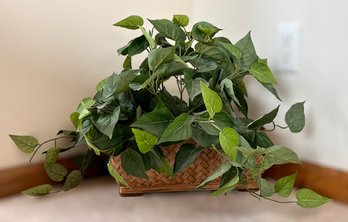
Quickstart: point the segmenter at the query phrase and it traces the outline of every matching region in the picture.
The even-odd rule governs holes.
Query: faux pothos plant
[[[289,197],[296,175],[291,175],[276,181],[274,185],[259,176],[274,164],[300,163],[298,156],[288,148],[273,144],[266,132],[279,128],[274,122],[280,106],[254,120],[248,115],[247,88],[244,82],[245,75],[252,76],[281,102],[275,88],[276,80],[267,64],[267,60],[258,57],[251,39],[250,33],[233,45],[229,39],[216,35],[221,29],[205,21],[194,24],[190,32],[186,29],[190,19],[184,15],[174,15],[172,20],[165,19],[149,20],[153,27],[148,31],[143,25],[144,21],[141,17],[132,15],[113,25],[139,31],[139,36],[129,41],[128,44],[118,50],[119,55],[125,56],[122,72],[111,75],[98,84],[95,96],[82,99],[76,111],[71,114],[70,118],[76,130],[71,131],[61,130],[58,137],[41,143],[35,138],[31,136],[10,135],[12,139],[23,152],[35,154],[43,145],[53,143],[52,147],[43,153],[46,155],[45,170],[53,181],[64,181],[62,187],[57,189],[66,191],[77,186],[82,178],[83,173],[93,156],[102,154],[109,156],[121,155],[122,167],[130,175],[147,179],[146,171],[150,169],[173,176],[192,164],[199,153],[205,148],[216,150],[222,157],[224,161],[217,170],[198,186],[201,187],[221,176],[220,188],[212,194],[222,194],[233,190],[238,182],[242,182],[245,178],[246,169],[257,182],[260,188],[260,192],[250,191],[253,196],[268,198],[275,193],[283,197]],[[89,149],[80,170],[75,170],[69,173],[65,167],[56,162],[59,154],[84,143],[88,145]],[[305,125],[304,102],[293,104],[285,116],[286,128],[295,133],[300,132]],[[308,189],[298,189],[297,194],[297,204],[303,207],[317,207],[329,200]],[[162,151],[168,145],[189,140],[194,142],[183,144],[177,153],[174,166],[170,165]],[[24,191],[28,195],[42,195],[52,192],[52,185],[46,184]],[[127,187],[128,185],[118,172],[108,163],[109,173]],[[176,83],[178,91],[174,96],[166,90],[166,84]],[[132,58],[138,55],[145,60],[137,67],[133,67]],[[60,147],[57,141],[62,139],[70,139],[69,147]]]

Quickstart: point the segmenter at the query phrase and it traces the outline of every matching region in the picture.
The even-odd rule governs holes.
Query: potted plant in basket
[[[244,82],[244,76],[251,75],[281,102],[274,86],[276,81],[265,60],[257,56],[249,33],[234,45],[227,38],[215,35],[221,30],[208,22],[199,22],[194,24],[191,31],[185,30],[190,20],[186,15],[174,15],[173,19],[148,20],[154,27],[148,32],[143,26],[144,20],[138,16],[129,16],[114,25],[133,30],[140,30],[140,35],[118,50],[119,54],[125,56],[122,72],[111,75],[98,84],[95,96],[82,99],[76,111],[71,114],[70,118],[75,128],[73,131],[63,130],[59,132],[60,136],[41,143],[33,136],[10,135],[12,139],[23,152],[35,154],[43,145],[53,142],[54,146],[46,151],[45,170],[53,181],[64,181],[58,191],[72,189],[80,183],[84,171],[94,156],[102,154],[110,159],[107,165],[109,172],[120,183],[122,195],[154,191],[209,189],[214,190],[213,194],[223,194],[235,189],[247,190],[252,196],[268,198],[276,193],[284,197],[290,196],[296,175],[290,175],[279,180],[273,185],[261,177],[262,173],[274,164],[299,163],[298,155],[288,148],[274,144],[267,135],[268,125],[278,128],[274,121],[280,106],[255,120],[248,117],[247,88]],[[87,144],[89,148],[80,170],[75,170],[69,173],[65,167],[56,162],[60,153],[75,148],[80,144]],[[296,133],[302,130],[305,124],[304,101],[293,105],[286,113],[285,120],[290,131]],[[297,193],[297,203],[303,207],[314,207],[325,203],[329,200],[308,189],[299,189]],[[23,191],[30,195],[43,195],[51,192],[53,187],[49,183]],[[147,54],[139,67],[133,67],[132,58],[140,54]],[[68,138],[71,144],[66,149],[58,145],[57,141]],[[178,91],[174,95],[167,90],[167,84],[176,84]]]

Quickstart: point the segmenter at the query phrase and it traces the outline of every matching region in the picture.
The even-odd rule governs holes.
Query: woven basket
[[[120,184],[119,190],[120,196],[136,196],[151,192],[164,192],[187,191],[197,190],[196,187],[218,168],[222,161],[221,156],[214,150],[206,148],[198,155],[194,163],[189,167],[178,173],[173,177],[161,174],[152,169],[147,171],[148,179],[144,179],[128,175],[123,169],[121,165],[121,160],[120,156],[114,157],[112,159],[112,166],[116,169],[129,185],[131,189]],[[172,166],[173,166],[176,154],[181,144],[172,145],[163,149],[163,153],[167,158]],[[245,183],[237,185],[236,190],[256,190],[258,187],[255,181],[251,179]],[[220,182],[218,178],[205,186],[200,190],[214,190],[218,189]]]

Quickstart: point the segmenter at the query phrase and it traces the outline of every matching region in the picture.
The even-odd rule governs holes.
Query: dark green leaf
[[[186,27],[189,23],[189,17],[185,15],[173,15],[173,20],[172,18],[173,23],[183,27]]]
[[[146,131],[140,130],[133,128],[132,127],[132,131],[135,136],[136,142],[140,151],[143,153],[147,153],[148,152],[157,144],[158,138],[155,136],[151,134]]]
[[[287,112],[285,116],[285,120],[291,132],[296,133],[302,131],[305,125],[304,105],[305,102],[301,102],[293,105],[291,107]]]
[[[221,81],[220,86],[221,84],[221,90],[224,90],[229,97],[239,106],[241,106],[241,104],[240,104],[238,99],[235,95],[234,88],[232,81],[229,79],[223,79],[225,80]]]
[[[118,121],[120,112],[120,108],[121,107],[117,106],[112,113],[101,114],[95,122],[96,127],[104,134],[108,136],[111,140],[115,126]]]
[[[158,137],[160,137],[164,131],[172,121],[175,117],[174,116],[169,109],[160,99],[157,105],[153,111],[149,113],[147,113],[140,117],[136,122],[131,125],[131,127],[137,127],[145,130],[149,132]]]
[[[192,117],[191,117],[186,113],[182,113],[180,116],[176,117],[170,125],[166,128],[161,137],[159,143],[167,142],[172,141],[178,141],[185,140],[189,139],[192,135],[191,123],[193,122]]]
[[[239,60],[242,59],[243,54],[242,53],[241,49],[240,49],[236,46],[230,43],[219,42],[219,44],[223,46],[231,55]]]
[[[128,56],[132,57],[133,56],[142,53],[149,45],[149,44],[145,36],[143,35],[136,38],[131,41],[128,47]]]
[[[166,19],[162,19],[160,20],[149,20],[157,31],[167,37],[171,39],[180,43],[184,43],[186,36],[184,32],[179,26],[175,24],[171,21]]]
[[[218,94],[214,91],[210,89],[202,82],[201,81],[200,85],[204,103],[208,112],[210,116],[210,118],[213,118],[215,114],[216,113],[220,112],[222,109],[222,101]]]
[[[218,66],[217,66],[216,62],[212,61],[209,62],[204,64],[205,65],[199,66],[199,67],[196,72],[198,73],[202,73],[209,72],[216,70]]]
[[[261,147],[266,148],[270,147],[274,145],[273,143],[267,135],[266,133],[258,131],[258,132],[255,133],[255,146],[253,147],[259,147],[257,146]]]
[[[144,22],[142,18],[140,16],[132,15],[114,24],[114,26],[117,26],[125,28],[134,30],[139,28],[139,26],[142,26]]]
[[[148,56],[148,63],[150,70],[151,70],[155,71],[161,64],[166,63],[172,62],[174,58],[175,48],[173,47],[169,47],[167,48],[161,48],[155,49],[150,52]]]
[[[248,34],[236,43],[236,45],[240,50],[241,48],[242,53],[241,68],[244,70],[249,70],[252,64],[253,64],[256,62],[257,62],[258,57],[255,51],[255,49],[253,43],[251,39],[251,33],[249,32]]]
[[[112,177],[114,177],[115,180],[119,183],[127,187],[127,188],[131,188],[130,187],[128,184],[124,179],[117,171],[113,166],[111,163],[111,158],[107,164],[108,171]]]
[[[235,160],[237,155],[237,147],[239,144],[239,137],[236,131],[232,128],[226,127],[227,128],[223,128],[221,132],[219,134],[219,141],[221,146],[223,150],[226,154],[231,160]]]
[[[237,168],[235,167],[231,167],[227,172],[223,174],[221,178],[220,185],[219,187],[223,187],[225,185],[230,181],[236,176],[239,174],[237,173],[239,173]],[[231,161],[232,165],[234,164]]]
[[[126,171],[128,175],[130,175],[147,179],[149,177],[146,175],[144,163],[142,157],[139,153],[132,149],[128,149],[122,153],[121,156],[121,160],[122,168]]]
[[[222,30],[207,22],[203,22],[203,21],[195,24],[192,29],[192,38],[200,42],[210,42],[212,38],[217,32]]]
[[[37,145],[38,145],[38,141],[35,137],[29,136],[13,135],[9,135],[10,137],[19,149],[23,152],[28,153],[32,153]]]
[[[174,174],[175,174],[179,172],[190,166],[196,159],[197,155],[202,151],[203,151],[203,148],[198,148],[193,144],[182,144],[180,148],[176,155],[175,159],[174,170]]]
[[[152,168],[156,170],[157,172],[162,173],[169,176],[173,176],[173,169],[166,157],[163,154],[160,149],[157,149],[157,153],[155,148],[148,153],[149,155],[150,153],[150,157]]]
[[[270,84],[276,84],[277,82],[274,77],[269,67],[263,63],[256,63],[252,64],[251,68],[249,71],[256,79],[263,83]]]
[[[132,58],[129,56],[128,55],[124,61],[123,66],[123,68],[126,70],[132,69]]]
[[[51,186],[53,185],[48,184],[45,184],[41,185],[28,189],[24,191],[22,191],[23,194],[33,196],[40,196],[45,195],[50,193],[53,187]]]
[[[199,185],[198,184],[197,188],[201,188],[210,182],[216,179],[221,176],[229,170],[232,166],[232,165],[229,161],[225,161],[227,162],[222,163],[219,168],[215,171],[206,179]]]
[[[280,101],[282,101],[273,85],[270,83],[265,83],[259,82],[270,92]]]
[[[121,74],[114,73],[111,77],[106,83],[104,87],[102,95],[103,99],[107,99],[113,95],[129,90],[129,85],[138,74],[140,70],[126,70],[119,73]]]
[[[217,144],[218,140],[218,137],[213,135],[208,134],[208,133],[199,127],[195,126],[192,126],[192,139],[198,144],[203,147],[210,147],[213,145]]]
[[[311,190],[304,188],[303,189],[299,189],[296,194],[297,202],[298,205],[304,208],[312,208],[320,206],[330,201],[330,199],[323,196]]]
[[[266,180],[261,178],[259,183],[260,187],[260,195],[263,197],[269,197],[273,195],[274,193],[275,192],[272,184]]]
[[[201,82],[208,84],[204,79],[198,77],[198,78],[193,79],[194,73],[195,75],[194,70],[190,69],[185,69],[184,72],[184,80],[186,89],[188,94],[191,101],[193,101],[195,97],[201,94],[200,83]]]
[[[274,186],[274,189],[276,193],[283,197],[287,197],[290,195],[294,185],[296,177],[296,172],[295,174],[288,176],[283,177],[277,180]]]
[[[67,177],[65,183],[63,187],[63,190],[66,191],[70,190],[78,186],[82,180],[83,177],[82,176],[81,171],[77,170],[74,170],[70,172]]]
[[[219,195],[227,193],[233,190],[236,186],[239,181],[239,176],[237,175],[228,182],[217,190],[213,192],[212,191],[212,195]]]
[[[266,114],[261,117],[260,117],[247,125],[247,128],[252,129],[258,129],[260,128],[264,125],[270,123],[274,120],[277,115],[279,109],[279,105],[277,108]]]
[[[57,163],[49,163],[45,162],[44,167],[47,174],[53,181],[62,181],[67,174],[68,172],[66,168],[62,165]]]

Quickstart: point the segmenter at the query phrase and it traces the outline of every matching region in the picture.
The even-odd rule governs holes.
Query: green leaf
[[[225,48],[229,53],[239,60],[242,59],[243,54],[242,53],[241,49],[234,45],[230,43],[220,42],[218,43]]]
[[[166,157],[163,154],[160,149],[157,149],[157,153],[155,149],[153,149],[148,153],[150,156],[151,164],[152,168],[156,170],[157,172],[162,173],[169,176],[173,176],[173,169]]]
[[[208,62],[198,67],[199,68],[195,71],[198,73],[204,73],[213,71],[217,69],[218,67],[216,62],[215,61],[212,61]]]
[[[227,128],[223,128],[221,132],[219,134],[219,141],[221,146],[223,150],[231,160],[235,160],[237,156],[237,147],[239,144],[239,136],[237,132],[232,128],[226,127]]]
[[[248,34],[236,43],[236,45],[242,52],[241,66],[240,68],[245,70],[249,70],[252,64],[254,64],[258,59],[251,37],[251,32],[248,33]]]
[[[257,146],[261,147],[266,148],[270,147],[274,145],[272,141],[270,139],[265,132],[259,131],[258,130],[255,134],[255,138],[254,143],[256,148]]]
[[[263,83],[276,84],[277,82],[272,73],[272,72],[268,66],[263,63],[254,63],[249,71],[256,79]]]
[[[143,129],[156,136],[159,137],[161,136],[163,132],[173,120],[175,118],[168,107],[160,100],[159,99],[158,103],[153,111],[145,114],[139,118],[136,122],[131,125],[131,127],[135,127]]]
[[[9,135],[10,137],[19,149],[23,152],[28,153],[32,153],[37,145],[38,145],[38,141],[35,137],[31,136],[13,135]]]
[[[129,85],[138,74],[140,70],[125,70],[120,73],[121,74],[113,73],[110,79],[106,82],[103,90],[102,97],[104,100],[112,96],[113,95],[128,91],[129,89]]]
[[[227,193],[231,191],[235,188],[239,181],[239,177],[237,174],[236,176],[224,185],[217,190],[213,192],[212,191],[212,195],[219,195]]]
[[[132,15],[114,24],[114,26],[117,26],[129,29],[135,30],[139,28],[139,26],[142,26],[144,22],[142,18],[140,16]]]
[[[151,49],[155,49],[157,46],[156,42],[155,41],[151,36],[145,29],[145,28],[141,26],[140,28],[141,32],[142,32],[151,48]]]
[[[81,100],[77,109],[77,111],[79,114],[79,115],[78,119],[80,120],[87,116],[92,112],[89,111],[89,107],[90,109],[95,103],[95,102],[92,98],[88,97],[86,98],[85,98]]]
[[[193,77],[195,73],[193,69],[186,69],[182,72],[184,72],[184,80],[186,89],[190,99],[190,101],[193,101],[195,97],[201,94],[200,83],[201,82],[205,83],[203,84],[208,84],[208,83],[205,79],[201,78],[198,77],[198,78],[193,79]]]
[[[213,135],[211,135],[209,134],[200,127],[193,124],[192,127],[192,139],[199,145],[203,147],[211,147],[212,145],[216,145],[218,141],[218,137]]]
[[[104,79],[99,82],[96,87],[97,92],[101,92],[103,89],[105,85],[105,84],[107,81],[109,77],[108,77]]]
[[[94,145],[92,141],[85,136],[85,139],[86,143],[88,146],[90,148],[94,151],[97,156],[101,155],[100,154],[100,148],[99,148],[95,145]]]
[[[280,101],[282,101],[273,85],[270,83],[265,83],[259,82],[270,92]]]
[[[57,161],[60,150],[59,148],[53,147],[54,148],[50,148],[47,152],[45,158],[45,163],[48,164],[53,164],[57,162],[55,161]]]
[[[155,71],[161,64],[166,63],[172,62],[174,58],[175,48],[173,47],[170,47],[166,48],[158,48],[151,51],[148,56],[148,63],[150,70],[151,70]]]
[[[298,205],[304,208],[312,208],[320,206],[330,201],[330,199],[323,196],[309,189],[303,188],[304,189],[299,189],[296,194],[297,202]]]
[[[175,159],[174,170],[174,174],[175,174],[179,172],[190,166],[196,159],[197,155],[202,151],[203,151],[203,148],[198,148],[193,144],[182,144],[180,148],[176,155]]]
[[[82,180],[83,177],[82,176],[81,171],[77,170],[74,170],[70,172],[67,177],[63,187],[63,190],[66,191],[70,190],[78,186]]]
[[[189,23],[189,17],[185,15],[173,15],[173,20],[172,18],[173,23],[183,27],[186,27]]]
[[[163,19],[159,20],[149,20],[157,31],[167,37],[171,39],[180,43],[181,44],[185,42],[186,36],[184,32],[179,26],[175,24],[171,21],[167,19]]]
[[[295,163],[297,164],[301,162],[300,161],[296,153],[290,149],[285,147],[275,145],[277,146],[268,147],[265,151],[265,156],[263,157],[263,161],[264,169],[268,169],[270,167],[275,164]]]
[[[300,102],[293,105],[291,107],[287,112],[285,116],[285,120],[291,132],[296,133],[302,131],[305,125],[304,102]]]
[[[228,161],[223,163],[222,163],[219,168],[215,171],[207,178],[200,184],[196,187],[197,189],[201,188],[210,182],[216,179],[221,176],[229,170],[232,166],[232,164]]]
[[[40,196],[48,194],[52,191],[52,185],[48,184],[45,184],[41,185],[28,189],[24,191],[22,191],[23,194],[33,196]]]
[[[288,176],[283,177],[277,180],[274,186],[274,189],[276,193],[283,197],[287,197],[290,195],[294,185],[296,177],[296,172],[295,174]]]
[[[279,109],[279,105],[277,108],[253,121],[247,125],[247,128],[250,129],[258,129],[262,127],[264,125],[270,123],[274,120],[277,115]]]
[[[142,53],[145,49],[146,50],[149,45],[149,43],[146,37],[147,36],[142,35],[130,41],[128,48],[128,56],[131,57],[138,54]]]
[[[158,138],[155,136],[151,134],[146,131],[140,130],[133,128],[132,127],[132,131],[135,136],[136,142],[140,151],[143,153],[147,153],[148,152],[157,144]]]
[[[185,140],[189,139],[192,135],[192,131],[191,124],[193,121],[191,116],[190,116],[186,113],[182,113],[182,114],[175,118],[171,124],[166,128],[161,137],[158,143],[160,144],[160,143],[172,141],[178,141]]]
[[[275,191],[273,185],[269,182],[266,180],[261,178],[259,184],[260,182],[260,195],[263,197],[269,197],[273,195]]]
[[[100,114],[97,120],[94,122],[96,127],[104,134],[108,136],[111,140],[115,126],[118,121],[120,113],[120,106],[117,106],[112,113],[108,113]]]
[[[192,29],[192,38],[200,42],[210,42],[212,38],[217,32],[221,30],[215,26],[207,22],[203,22],[203,21],[195,24]]]
[[[241,105],[238,99],[235,94],[234,89],[234,87],[232,81],[229,79],[223,79],[225,80],[221,81],[220,86],[221,84],[221,90],[224,90],[229,97],[238,105],[241,106]]]
[[[204,103],[210,116],[210,118],[213,118],[215,114],[216,113],[220,112],[222,109],[222,101],[218,94],[214,91],[210,89],[202,82],[201,81],[200,85]]]
[[[124,185],[125,187],[130,188],[130,187],[126,181],[124,179],[117,171],[112,165],[111,162],[111,158],[110,158],[107,164],[108,171],[112,177],[114,177],[115,180],[119,183]]]
[[[123,67],[125,70],[132,69],[132,58],[129,56],[128,55],[124,61],[123,66]]]
[[[138,177],[147,179],[149,177],[146,175],[144,163],[142,157],[139,153],[134,150],[129,148],[121,154],[121,160],[122,168],[126,171],[128,175],[130,175]]]
[[[81,122],[78,118],[80,114],[81,113],[75,112],[73,112],[72,114],[71,112],[70,119],[76,130],[77,128],[78,130],[80,123],[81,125]]]
[[[44,167],[47,174],[53,181],[62,181],[67,174],[68,172],[66,168],[62,165],[57,163],[49,163],[45,162]]]

